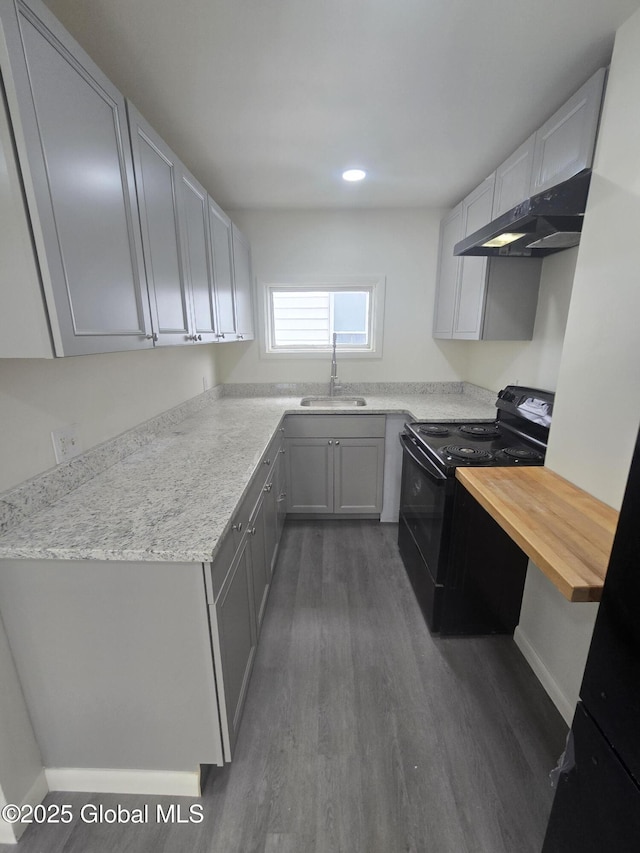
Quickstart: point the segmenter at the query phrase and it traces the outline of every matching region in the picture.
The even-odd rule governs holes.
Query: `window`
[[[375,355],[380,347],[383,298],[383,280],[359,277],[352,279],[343,279],[338,282],[290,282],[265,284],[266,353],[324,354],[331,349],[335,333],[337,348],[343,353],[365,356]]]

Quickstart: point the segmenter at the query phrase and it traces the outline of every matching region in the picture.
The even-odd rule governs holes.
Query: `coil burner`
[[[500,430],[494,425],[490,424],[486,425],[474,424],[460,426],[459,432],[465,435],[472,436],[477,439],[492,439],[500,436]]]
[[[491,453],[480,448],[454,445],[448,445],[441,449],[445,457],[449,457],[457,461],[465,461],[477,463],[490,461],[494,458]]]

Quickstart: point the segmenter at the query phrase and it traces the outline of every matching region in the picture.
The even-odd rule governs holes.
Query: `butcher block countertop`
[[[461,468],[456,469],[456,476],[468,491],[511,537],[568,600],[574,602],[596,602],[600,600],[618,519],[618,512],[545,467],[527,467]]]

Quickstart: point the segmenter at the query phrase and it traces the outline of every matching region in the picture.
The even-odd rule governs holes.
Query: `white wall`
[[[0,694],[0,804],[8,803],[21,804],[27,798],[42,770],[42,760],[37,746],[2,622],[0,620],[0,682],[2,686]],[[0,844],[13,842],[14,828],[0,820]]]
[[[137,352],[104,354],[52,360],[0,359],[0,492],[56,465],[50,431],[77,422],[82,446],[86,450],[146,420],[203,392],[203,376],[210,387],[218,383],[214,344]],[[247,345],[233,343],[230,348],[242,348]]]
[[[234,211],[233,218],[251,240],[254,275],[259,280],[274,281],[278,276],[315,275],[349,275],[370,274],[386,276],[386,297],[383,351],[381,359],[341,359],[340,380],[347,381],[455,381],[462,378],[431,337],[440,211],[420,209],[403,210],[335,211]],[[329,381],[329,359],[266,359],[261,356],[257,340],[243,351],[223,349],[220,359],[222,382]]]
[[[638,351],[640,307],[640,288],[638,276],[638,244],[640,232],[640,15],[638,11],[617,33],[583,233],[579,251],[557,389],[557,399],[546,465],[616,509],[620,506],[640,420],[640,376]],[[517,640],[567,719],[575,706],[598,605],[566,603],[548,581],[529,570]]]

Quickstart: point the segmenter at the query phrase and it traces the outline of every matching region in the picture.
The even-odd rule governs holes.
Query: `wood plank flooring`
[[[288,522],[285,531],[233,764],[225,769],[210,769],[202,799],[108,795],[50,794],[46,802],[72,803],[76,814],[86,802],[135,808],[150,803],[152,816],[148,825],[105,825],[31,826],[17,846],[0,846],[1,853],[152,853],[186,851],[193,853],[539,853],[552,800],[548,776],[564,746],[567,727],[509,637],[432,639],[422,617],[396,549],[397,526],[363,521]],[[153,818],[156,803],[202,803],[204,819],[201,824],[158,825]]]

